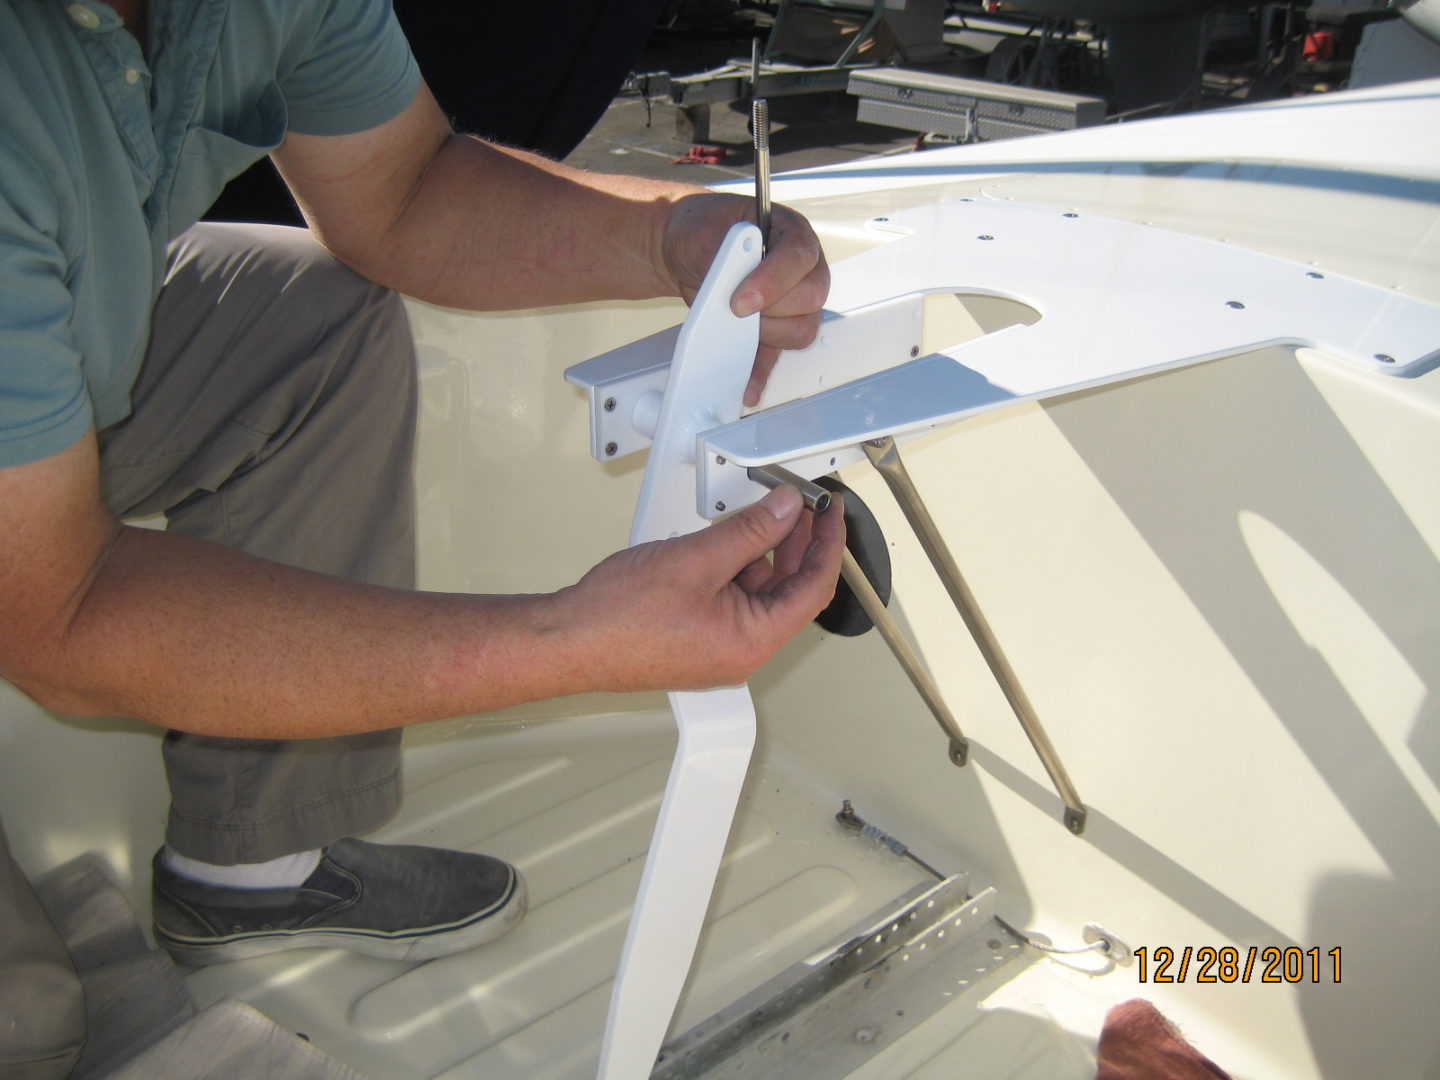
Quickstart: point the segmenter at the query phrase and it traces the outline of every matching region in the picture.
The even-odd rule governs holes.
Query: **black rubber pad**
[[[886,540],[874,515],[858,495],[834,477],[819,477],[815,482],[830,491],[842,494],[845,502],[846,545],[880,598],[887,606],[891,593],[891,563]],[[815,622],[828,632],[843,636],[858,636],[871,629],[873,623],[842,576],[838,583],[833,600],[816,618]]]

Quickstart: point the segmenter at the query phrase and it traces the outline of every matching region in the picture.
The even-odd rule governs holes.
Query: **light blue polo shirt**
[[[164,274],[166,243],[201,217],[227,182],[280,143],[287,130],[320,135],[363,131],[395,116],[414,98],[420,75],[386,0],[151,0],[148,61],[113,10],[98,0],[0,0],[0,467],[39,460],[72,445],[92,424],[99,430],[128,416],[130,392],[148,340],[150,314]]]

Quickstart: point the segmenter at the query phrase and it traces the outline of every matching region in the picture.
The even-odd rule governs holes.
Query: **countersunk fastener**
[[[603,408],[607,411],[614,411],[617,406],[617,400],[613,397],[607,397],[603,403]]]
[[[1226,301],[1226,306],[1236,310],[1244,309],[1246,305],[1242,302],[1237,300]]]
[[[614,456],[618,451],[618,444],[612,440],[605,445],[605,452],[607,456]]]
[[[918,345],[916,345],[911,347],[910,352],[910,356],[913,358],[918,356],[920,350]]]

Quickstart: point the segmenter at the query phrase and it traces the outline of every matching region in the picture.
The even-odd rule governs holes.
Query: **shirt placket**
[[[160,157],[152,122],[151,99],[152,80],[150,71],[138,43],[124,28],[121,20],[114,10],[96,0],[75,0],[65,5],[65,12],[71,22],[128,154],[140,198],[149,198],[159,172]]]

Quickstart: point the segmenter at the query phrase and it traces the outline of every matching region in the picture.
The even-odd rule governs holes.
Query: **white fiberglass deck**
[[[611,980],[673,748],[672,719],[664,711],[543,722],[490,733],[463,723],[438,726],[409,748],[406,810],[378,839],[487,850],[515,861],[530,882],[533,910],[516,931],[490,947],[416,966],[326,951],[293,952],[197,971],[187,981],[204,1005],[223,996],[236,996],[376,1080],[451,1078],[579,1080],[593,1075]],[[928,877],[918,866],[837,825],[838,798],[779,755],[752,772],[677,1031],[708,1016],[762,980],[827,943]],[[1019,1076],[1039,1058],[1050,1077],[1085,1077],[1094,1069],[1086,1039],[1051,1026],[1036,1044],[1043,1021],[1018,1014],[984,1028],[991,1057],[1011,1055]],[[972,992],[928,1049],[944,1058],[946,1046],[979,1019]],[[990,1034],[1006,1023],[1024,1037],[992,1043]],[[1055,1071],[1067,1059],[1074,1071]]]

